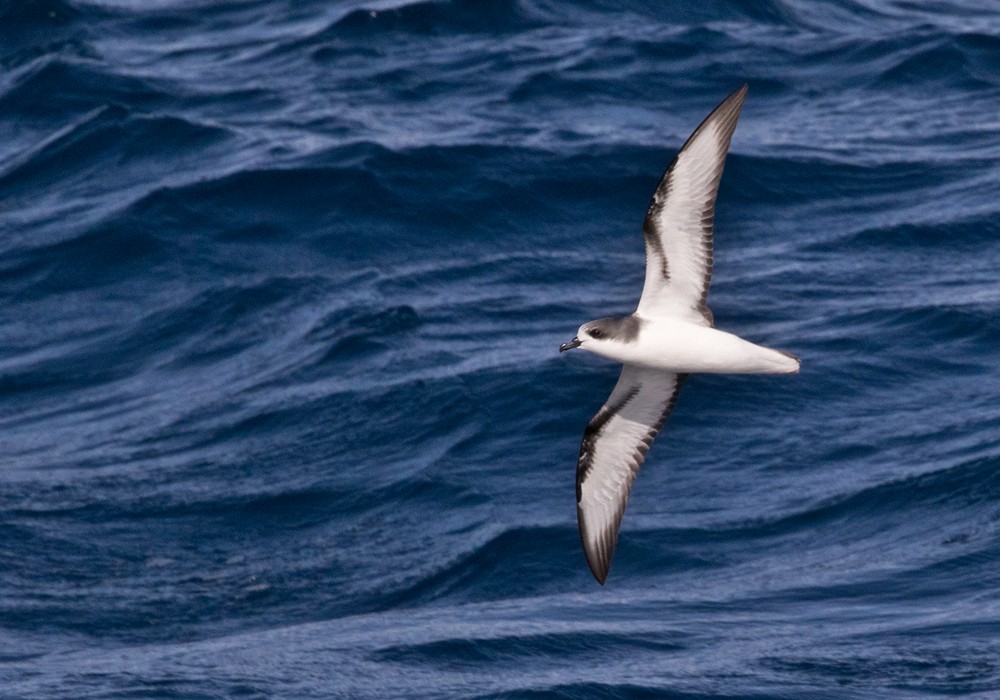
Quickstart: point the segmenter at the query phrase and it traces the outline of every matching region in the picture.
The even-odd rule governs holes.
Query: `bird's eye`
[[[603,335],[600,329],[595,328],[593,329],[588,330],[588,334],[592,337],[595,338],[599,338]]]

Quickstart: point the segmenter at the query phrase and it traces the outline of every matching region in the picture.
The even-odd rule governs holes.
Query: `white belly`
[[[784,353],[753,344],[730,333],[680,320],[645,320],[635,341],[630,343],[601,343],[602,347],[593,347],[592,351],[621,362],[678,373],[791,373],[799,371],[799,361]]]

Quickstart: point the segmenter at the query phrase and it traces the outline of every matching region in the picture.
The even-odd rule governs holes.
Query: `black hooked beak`
[[[560,352],[564,352],[578,347],[583,343],[575,336],[570,342],[564,343],[560,346]]]

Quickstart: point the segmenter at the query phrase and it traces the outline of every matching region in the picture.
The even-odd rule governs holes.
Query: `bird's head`
[[[632,342],[638,334],[641,320],[634,316],[626,317],[612,317],[599,319],[583,324],[578,330],[576,337],[560,346],[560,353],[578,347],[600,354],[607,354],[603,351],[612,343]]]

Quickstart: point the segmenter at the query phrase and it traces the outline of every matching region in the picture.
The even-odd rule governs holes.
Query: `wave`
[[[329,348],[318,362],[323,363],[331,361],[345,361],[364,353],[383,348],[388,344],[394,344],[401,341],[400,337],[420,326],[421,320],[419,315],[411,306],[403,305],[372,312],[364,309],[356,309],[345,313],[341,311],[336,312],[319,322],[306,336],[308,340],[322,344],[330,343]]]
[[[21,153],[0,172],[0,184],[10,196],[25,200],[40,189],[56,184],[65,189],[79,189],[81,180],[89,179],[95,170],[114,165],[124,179],[131,169],[137,170],[136,179],[152,180],[154,176],[175,167],[186,159],[204,159],[216,147],[231,137],[231,133],[222,128],[200,124],[176,116],[135,114],[121,105],[109,105],[92,111],[55,133],[32,149]]]
[[[573,9],[603,13],[626,13],[670,26],[687,25],[700,25],[722,22],[738,22],[742,21],[765,24],[780,24],[797,27],[800,13],[793,3],[782,0],[751,0],[734,5],[726,0],[709,0],[693,5],[677,5],[660,3],[655,0],[630,0],[618,3],[607,0],[585,0],[572,3]],[[565,13],[568,3],[540,0],[540,4],[553,12],[560,11]]]
[[[879,84],[897,89],[901,86],[926,86],[933,83],[954,87],[961,86],[972,90],[1000,86],[1000,81],[993,66],[1000,44],[1000,39],[992,36],[968,33],[933,40],[916,49],[906,48],[903,52],[906,56],[879,74]]]
[[[104,13],[91,7],[85,11],[65,0],[0,0],[0,56],[5,66],[18,65],[44,55],[69,49],[78,53],[87,51],[82,39],[85,35],[83,19],[99,19]]]
[[[1000,456],[977,459],[888,482],[876,484],[847,495],[832,498],[805,511],[770,521],[746,524],[703,533],[707,538],[720,541],[745,538],[772,537],[803,530],[814,531],[817,526],[827,526],[834,522],[848,523],[851,528],[868,527],[875,524],[883,528],[887,517],[910,522],[914,511],[939,510],[953,518],[956,511],[987,508],[1000,499]],[[844,533],[840,532],[830,536],[841,537]]]
[[[386,34],[401,33],[422,35],[474,33],[500,33],[528,29],[540,25],[529,5],[521,0],[433,0],[421,2],[413,2],[383,9],[357,9],[349,12],[331,25],[322,35],[347,36],[358,38],[373,39]]]
[[[606,632],[576,629],[566,632],[540,632],[536,634],[500,634],[494,637],[452,638],[418,644],[385,646],[374,651],[371,656],[374,661],[415,665],[446,665],[450,666],[467,664],[480,668],[484,665],[515,663],[527,657],[556,654],[583,661],[590,659],[597,662],[609,655],[626,654],[637,651],[648,651],[658,653],[672,653],[686,648],[690,636],[681,631],[665,630],[658,634],[647,632],[631,634],[622,631]]]
[[[221,362],[261,341],[259,323],[265,323],[273,308],[305,293],[303,281],[280,278],[266,279],[257,285],[213,287],[160,308],[139,314],[130,321],[95,329],[89,334],[67,341],[55,357],[22,363],[0,372],[0,383],[8,395],[27,391],[61,389],[66,390],[80,389],[128,377],[159,356],[167,369],[181,370],[210,362]],[[120,231],[115,234],[104,232],[99,236],[85,236],[35,252],[39,259],[47,262],[19,272],[41,278],[36,287],[44,286],[50,292],[77,289],[98,290],[101,284],[114,284],[137,267],[143,271],[166,256],[165,248],[156,238],[138,235],[131,231]]]
[[[9,114],[16,115],[28,121],[43,119],[62,124],[78,115],[86,113],[109,104],[124,104],[133,108],[150,110],[165,106],[171,98],[171,91],[151,80],[109,71],[97,62],[81,59],[73,60],[56,56],[39,59],[20,71],[12,84],[0,94],[0,107]]]
[[[881,227],[866,228],[853,233],[849,232],[832,242],[828,241],[813,244],[810,248],[817,250],[828,250],[846,245],[857,246],[866,249],[886,251],[915,251],[925,249],[939,249],[943,251],[958,251],[976,252],[984,244],[989,245],[1000,239],[1000,225],[996,214],[986,214],[943,221],[922,223],[904,223]]]
[[[105,224],[68,240],[20,251],[13,261],[0,270],[0,278],[14,294],[41,294],[91,288],[118,283],[131,272],[145,271],[155,263],[164,260],[167,248],[158,236],[126,224]]]

